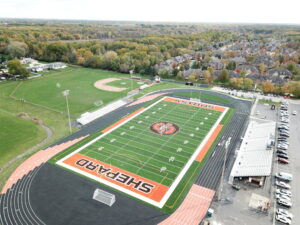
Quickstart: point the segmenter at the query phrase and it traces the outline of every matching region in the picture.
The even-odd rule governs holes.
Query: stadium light
[[[68,100],[68,96],[70,92],[70,90],[65,90],[62,92],[63,96],[67,97],[66,98],[67,112],[68,114],[69,128],[70,133],[72,133],[71,123],[70,116],[69,107]]]

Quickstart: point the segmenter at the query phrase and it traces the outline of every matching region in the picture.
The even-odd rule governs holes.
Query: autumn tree
[[[229,81],[229,72],[225,69],[224,68],[221,72],[219,80],[221,80],[219,81],[225,83]]]
[[[263,82],[262,85],[262,91],[265,93],[272,93],[274,90],[275,89],[273,84],[271,83],[273,82],[266,81],[268,82]]]
[[[7,64],[9,71],[9,73],[13,75],[20,75],[22,77],[28,77],[29,75],[29,71],[21,64],[19,60],[15,59],[16,60],[12,60],[8,61],[8,66]]]
[[[262,74],[266,71],[267,67],[266,65],[262,63],[263,64],[259,64],[258,68],[260,73]]]

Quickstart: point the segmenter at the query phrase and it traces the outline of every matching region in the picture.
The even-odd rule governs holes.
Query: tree
[[[29,75],[29,71],[21,64],[19,60],[15,59],[16,60],[12,60],[8,61],[8,65],[9,73],[13,75],[20,75],[22,77],[28,77]]]
[[[224,83],[225,83],[229,81],[229,72],[225,69],[224,68],[221,72],[221,73],[219,80]]]
[[[158,72],[158,73],[161,78],[169,78],[171,73],[170,72],[170,71],[166,69],[163,69]]]
[[[252,89],[253,87],[253,80],[248,78],[244,78],[246,79],[243,79],[243,83],[244,89]]]
[[[266,65],[262,63],[263,64],[259,64],[258,68],[260,73],[263,74],[266,70],[267,66]]]
[[[177,79],[182,80],[184,79],[182,72],[183,71],[179,71],[176,76]]]
[[[231,70],[235,70],[236,68],[236,62],[232,61],[230,61],[226,67],[226,69]]]
[[[292,94],[295,96],[293,97],[300,98],[300,82],[296,82],[292,84]]]
[[[262,85],[262,91],[265,93],[272,93],[273,92],[275,88],[273,84],[270,82],[263,82]]]
[[[24,57],[26,53],[27,45],[24,43],[16,42],[14,42],[10,44],[7,47],[7,53],[10,57],[10,58],[14,59],[15,58],[19,58]]]
[[[194,61],[192,65],[192,69],[199,69],[201,66],[201,62],[197,61]]]
[[[209,71],[207,70],[206,69],[203,73],[204,81],[204,83],[211,83],[212,81],[212,77]]]
[[[189,76],[189,81],[192,82],[196,82],[198,80],[198,76],[194,73]]]

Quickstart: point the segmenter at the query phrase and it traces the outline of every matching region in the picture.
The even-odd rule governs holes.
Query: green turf
[[[183,96],[187,97],[200,99],[203,100],[207,100],[216,102],[221,103],[228,104],[232,103],[230,101],[224,98],[217,96],[201,92],[194,92],[190,91],[192,92],[175,92],[174,95],[179,96]]]
[[[70,90],[70,93],[68,97],[69,102],[70,112],[73,116],[78,116],[84,112],[93,110],[100,107],[98,104],[100,100],[105,104],[122,97],[126,96],[129,91],[140,86],[137,82],[126,79],[122,79],[121,81],[116,81],[109,83],[112,85],[116,84],[117,87],[123,87],[128,89],[120,92],[110,92],[97,89],[93,84],[98,80],[109,78],[121,78],[127,76],[123,74],[87,68],[77,68],[74,67],[59,71],[53,71],[46,73],[48,75],[39,78],[22,82],[18,89],[14,92],[12,96],[18,99],[25,99],[27,102],[36,104],[60,112],[66,112],[66,103],[65,98],[62,94],[62,90]]]
[[[162,101],[141,114],[92,144],[80,152],[80,153],[136,174],[165,185],[170,186],[183,168],[194,152],[221,114],[222,112],[169,102]],[[163,135],[157,134],[150,130],[151,124],[162,121],[174,123],[179,126],[179,131],[173,135]],[[176,158],[173,162],[169,162],[169,158],[173,156]],[[166,167],[166,171],[160,172],[161,167]],[[177,152],[178,148],[182,148],[181,152]],[[184,144],[185,140],[189,142]],[[199,124],[204,121],[203,125]],[[102,151],[98,149],[102,147]]]
[[[28,149],[32,146],[38,143],[43,140],[46,136],[45,131],[41,127],[29,120],[24,119],[7,113],[2,111],[0,111],[0,154],[1,155],[0,160],[0,167],[17,155]]]
[[[215,140],[208,152],[204,158],[201,162],[194,161],[190,168],[180,182],[162,209],[159,209],[163,212],[167,213],[171,213],[175,211],[181,203],[185,197],[191,186],[199,173],[205,164],[207,160],[211,154],[214,148],[231,118],[234,113],[234,109],[229,109],[229,110],[224,117],[220,123],[224,125],[224,126],[221,132]],[[100,133],[96,133],[74,145],[52,158],[50,161],[53,164],[62,158],[66,156],[75,150],[94,139],[101,134]],[[151,101],[153,104],[158,99]],[[95,181],[89,178],[85,178],[90,180]],[[79,176],[85,177],[83,174]],[[142,200],[136,199],[138,202]]]
[[[162,211],[166,213],[170,213],[174,212],[184,199],[186,195],[190,189],[195,180],[204,166],[206,162],[212,153],[221,136],[222,136],[225,129],[234,114],[235,110],[230,108],[225,115],[220,123],[224,125],[221,131],[216,138],[204,158],[201,162],[195,161],[194,161],[192,165],[185,175],[172,194],[166,203],[162,210]]]

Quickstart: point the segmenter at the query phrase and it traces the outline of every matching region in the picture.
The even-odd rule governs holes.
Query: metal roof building
[[[249,124],[239,150],[234,164],[230,174],[229,183],[232,183],[235,177],[257,177],[270,176],[271,172],[273,153],[273,145],[275,141],[275,133],[276,123],[271,121],[272,122],[266,122],[260,123],[253,120]]]

